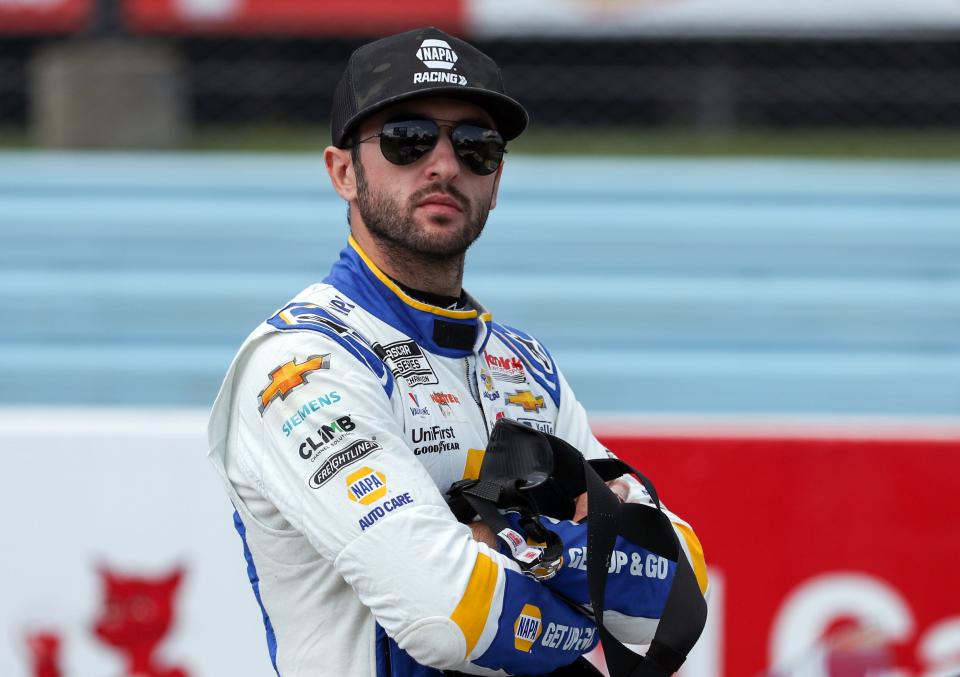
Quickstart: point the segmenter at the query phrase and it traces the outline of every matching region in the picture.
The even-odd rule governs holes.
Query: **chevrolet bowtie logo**
[[[529,391],[520,391],[513,394],[508,395],[506,399],[507,403],[522,407],[525,412],[537,412],[545,406],[544,399],[542,396],[535,396]]]
[[[270,380],[266,387],[259,394],[259,409],[261,416],[270,403],[278,397],[282,400],[294,389],[304,384],[306,374],[321,369],[329,369],[330,363],[330,354],[309,356],[303,363],[299,364],[292,360],[279,366],[270,373]]]

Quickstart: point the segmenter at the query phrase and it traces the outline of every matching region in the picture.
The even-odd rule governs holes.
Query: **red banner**
[[[823,647],[843,645],[843,638],[860,638],[861,655],[886,653],[886,661],[902,671],[898,675],[960,675],[960,440],[764,439],[653,437],[617,435],[603,438],[608,447],[650,477],[668,504],[693,524],[703,544],[709,566],[722,582],[722,593],[711,609],[719,628],[713,631],[718,646],[709,675],[731,677],[754,676],[781,664],[796,670],[822,659]],[[864,672],[821,669],[811,674],[850,675]]]
[[[86,27],[91,17],[92,0],[0,0],[0,33],[62,33],[79,31]]]
[[[430,25],[455,33],[463,33],[464,17],[463,0],[365,0],[361,3],[344,2],[340,0],[125,0],[125,11],[128,25],[134,30],[142,32],[179,32],[308,35],[375,36]]]

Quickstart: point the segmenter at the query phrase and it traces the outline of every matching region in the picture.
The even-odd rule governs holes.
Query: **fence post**
[[[87,32],[75,39],[45,45],[34,55],[29,72],[29,84],[32,103],[30,124],[36,145],[49,148],[174,148],[184,145],[188,134],[188,119],[184,73],[176,46],[168,42],[129,35],[124,23],[120,0],[96,0],[94,17]]]

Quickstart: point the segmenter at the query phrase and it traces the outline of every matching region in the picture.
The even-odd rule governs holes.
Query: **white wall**
[[[177,598],[177,624],[159,652],[170,664],[187,666],[192,676],[272,675],[259,609],[247,579],[240,538],[232,527],[232,508],[205,454],[205,410],[76,410],[52,406],[46,409],[0,409],[0,455],[5,467],[0,503],[8,531],[0,566],[0,674],[11,677],[29,675],[22,637],[24,629],[41,624],[59,628],[65,639],[63,662],[65,677],[94,677],[124,674],[116,654],[97,642],[89,630],[100,609],[102,592],[95,566],[101,562],[127,574],[160,574],[182,563],[188,571]]]

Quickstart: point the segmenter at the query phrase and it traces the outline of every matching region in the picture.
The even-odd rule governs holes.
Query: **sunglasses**
[[[506,151],[505,142],[496,130],[464,122],[428,119],[406,119],[386,122],[380,133],[361,139],[356,143],[362,143],[379,137],[381,151],[386,160],[396,165],[408,165],[417,161],[432,151],[439,141],[441,127],[451,129],[450,136],[453,149],[460,160],[472,173],[483,176],[491,174],[497,170]]]

